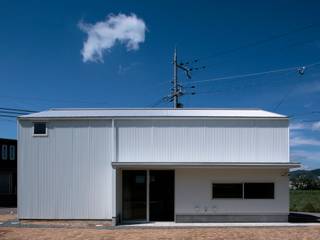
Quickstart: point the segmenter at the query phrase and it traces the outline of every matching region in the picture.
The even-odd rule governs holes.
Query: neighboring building
[[[0,138],[0,207],[13,207],[17,206],[17,140],[7,139]]]
[[[55,109],[19,117],[18,136],[19,143],[18,182],[18,219],[111,219],[116,222],[166,221],[187,222],[224,222],[287,221],[289,210],[289,190],[288,169],[300,165],[289,162],[289,141],[288,118],[278,114],[256,109]]]

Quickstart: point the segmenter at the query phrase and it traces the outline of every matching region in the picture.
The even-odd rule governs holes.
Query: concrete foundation
[[[204,223],[221,222],[219,223],[226,222],[288,222],[288,215],[183,215],[179,214],[181,215],[176,215],[176,222],[179,223]]]

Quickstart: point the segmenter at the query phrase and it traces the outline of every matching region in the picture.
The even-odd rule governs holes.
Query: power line
[[[275,34],[268,38],[260,40],[237,47],[218,52],[214,54],[210,54],[210,55],[205,57],[199,58],[189,61],[190,63],[194,62],[194,63],[208,59],[216,58],[222,56],[236,52],[241,51],[239,50],[247,49],[253,47],[259,46],[274,40],[282,38],[294,33],[303,31],[314,27],[318,27],[320,25],[318,24],[311,24],[296,28],[289,31],[279,34]]]
[[[235,75],[225,77],[211,78],[203,80],[194,81],[186,83],[186,84],[190,84],[201,83],[219,81],[224,80],[228,80],[233,79],[250,77],[275,73],[290,71],[295,70],[298,68],[296,67],[293,67],[289,68],[279,69],[267,71],[261,72],[251,73],[247,74]]]
[[[33,113],[37,111],[24,109],[10,108],[0,107],[0,110],[7,111],[20,112]]]
[[[154,104],[152,104],[149,106],[153,108],[159,106],[160,104],[165,102],[164,98],[163,97],[161,98],[153,103]]]
[[[192,84],[196,84],[201,83],[219,81],[224,80],[228,80],[233,79],[250,77],[262,75],[277,73],[291,71],[295,70],[297,71],[302,67],[300,66],[296,67],[293,67],[278,69],[260,72],[251,73],[247,74],[234,75],[225,77],[212,78],[201,80],[188,82],[186,85]],[[303,67],[306,69],[320,64],[320,62],[316,62]]]
[[[314,111],[302,113],[298,113],[294,114],[288,116],[289,118],[294,119],[301,116],[311,115],[316,114],[320,114],[320,111],[316,111],[318,110]]]
[[[17,118],[17,116],[15,115],[8,115],[0,113],[0,117],[4,117],[13,118]]]
[[[25,100],[33,102],[35,101],[40,102],[38,101],[45,102],[50,102],[57,103],[55,102],[64,103],[79,103],[96,104],[104,104],[108,102],[104,101],[89,101],[81,99],[51,99],[32,97],[19,97],[15,96],[1,95],[0,98],[9,98],[21,100]]]
[[[298,73],[301,75],[298,77],[297,78],[296,82],[295,82],[290,90],[286,93],[285,94],[275,106],[273,110],[273,111],[277,111],[277,110],[287,99],[292,93],[296,88],[298,85],[298,81],[299,83],[300,77],[304,74],[305,68],[306,67],[301,67],[303,68],[298,69]]]
[[[0,117],[0,121],[4,121],[14,123],[16,123],[16,121],[12,119],[4,117]]]
[[[22,109],[14,108],[0,107],[0,116],[2,120],[15,121],[6,118],[16,118],[21,115],[24,115],[33,113],[36,112],[32,110]]]

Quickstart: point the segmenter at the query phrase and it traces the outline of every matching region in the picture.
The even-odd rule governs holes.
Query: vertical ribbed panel
[[[48,137],[32,137],[32,122],[24,121],[20,121],[19,133],[18,188],[18,210],[19,218],[66,219],[111,219],[111,177],[112,173],[111,162],[111,121],[79,121],[52,121],[48,123]]]
[[[117,120],[118,156],[118,161],[127,162],[164,162],[168,161],[173,162],[288,162],[288,122],[285,120]]]

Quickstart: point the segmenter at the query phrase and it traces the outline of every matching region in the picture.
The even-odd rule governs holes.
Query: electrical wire
[[[201,83],[218,81],[225,80],[229,80],[233,79],[251,77],[256,76],[269,74],[283,72],[295,70],[298,68],[296,67],[292,67],[290,68],[286,68],[273,70],[261,72],[251,73],[247,74],[235,75],[225,77],[211,78],[202,80],[194,81],[189,82],[185,83],[186,85],[195,84]]]
[[[310,112],[300,113],[292,114],[288,116],[290,119],[296,119],[297,117],[311,115],[316,114],[320,114],[320,111],[312,111]]]
[[[11,111],[26,112],[33,113],[37,111],[24,109],[10,108],[0,107],[0,110],[7,111]]]
[[[0,117],[0,121],[4,121],[12,123],[16,123],[16,121],[12,119],[8,119],[4,117]]]
[[[17,118],[17,116],[15,115],[8,115],[0,113],[0,117],[4,117],[13,118]]]
[[[294,84],[290,89],[280,100],[275,106],[273,109],[273,111],[277,111],[278,109],[287,99],[298,86],[299,84],[298,85],[301,76],[299,76]]]
[[[260,40],[237,47],[218,52],[214,54],[210,54],[210,55],[205,57],[194,59],[196,60],[190,60],[189,62],[195,61],[193,62],[203,61],[203,60],[215,58],[237,52],[241,50],[250,48],[265,44],[271,41],[285,37],[294,33],[300,32],[305,30],[320,26],[320,24],[312,24],[314,23],[300,27],[296,28],[290,31],[285,32],[280,34],[275,34],[268,38]]]
[[[235,75],[224,77],[212,78],[201,80],[193,81],[185,83],[185,85],[196,84],[208,82],[212,82],[217,81],[234,79],[250,77],[262,75],[271,74],[275,73],[286,72],[296,70],[296,71],[302,66],[295,66],[297,67],[293,67],[278,69],[260,72],[251,73],[245,74]],[[320,64],[320,60],[319,62],[315,62],[311,64],[305,66],[305,68],[309,68]]]
[[[21,97],[4,95],[0,95],[0,98],[8,98],[20,100],[26,100],[30,102],[35,102],[33,101],[40,102],[49,102],[58,103],[56,102],[63,103],[78,103],[95,104],[104,104],[108,102],[104,101],[88,101],[81,99],[50,99],[34,97]]]

